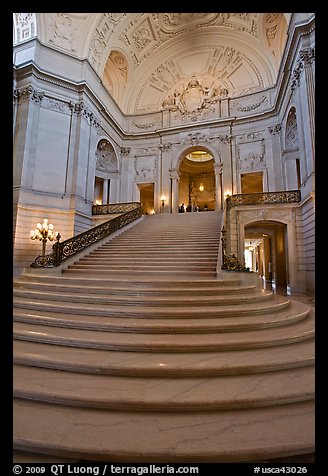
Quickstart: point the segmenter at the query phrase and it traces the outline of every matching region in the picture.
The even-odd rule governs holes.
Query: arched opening
[[[188,150],[180,163],[179,170],[180,174],[179,191],[179,208],[184,207],[186,212],[205,211],[210,211],[215,210],[215,186],[214,163],[213,155],[204,147],[195,147]]]
[[[98,143],[96,151],[96,165],[94,187],[94,204],[105,205],[115,201],[111,185],[111,179],[114,179],[114,183],[118,172],[118,163],[116,154],[114,149],[110,142],[105,139],[101,139]]]
[[[245,266],[250,268],[251,271],[257,272],[263,284],[263,288],[272,288],[273,291],[287,293],[288,271],[287,226],[282,223],[266,220],[268,221],[253,222],[245,227],[245,237],[244,248]]]

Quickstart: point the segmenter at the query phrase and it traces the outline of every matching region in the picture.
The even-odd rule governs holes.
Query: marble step
[[[127,297],[137,295],[144,296],[155,295],[166,296],[164,295],[175,296],[179,296],[184,297],[190,295],[199,297],[203,296],[240,294],[254,294],[257,286],[253,285],[234,286],[230,285],[213,287],[208,285],[200,286],[192,286],[188,288],[181,288],[175,289],[170,286],[164,287],[164,285],[159,286],[155,283],[151,283],[147,286],[140,286],[139,282],[137,287],[133,283],[127,282],[126,284],[123,282],[117,284],[114,282],[109,282],[106,287],[103,283],[96,286],[92,280],[85,280],[76,284],[71,284],[69,279],[63,282],[57,280],[53,283],[53,279],[48,279],[37,280],[33,278],[28,280],[14,280],[13,285],[14,289],[31,289],[55,292],[71,292],[78,293],[87,291],[89,293],[102,294],[104,293],[114,295],[119,294],[123,294]]]
[[[44,301],[36,299],[30,299],[14,297],[14,307],[21,309],[39,310],[44,308],[56,312],[62,312],[78,314],[105,316],[109,317],[156,318],[195,318],[218,317],[244,316],[255,315],[278,312],[286,308],[290,305],[290,300],[281,296],[273,296],[270,300],[248,304],[249,303],[242,303],[238,305],[227,305],[218,307],[214,306],[204,305],[200,307],[190,306],[163,306],[159,307],[149,306],[129,306],[116,304],[108,305],[104,305],[100,303],[95,303],[81,306],[76,303],[68,302],[59,302],[51,300]]]
[[[161,265],[164,263],[175,263],[178,261],[188,264],[208,264],[212,265],[217,263],[217,255],[211,256],[205,256],[201,257],[197,256],[187,256],[185,251],[180,255],[175,255],[163,256],[160,252],[155,256],[151,256],[146,253],[142,255],[136,252],[127,254],[112,253],[107,255],[103,254],[96,255],[88,255],[78,260],[78,262],[95,263],[95,264],[102,263],[118,263],[116,262],[128,263],[132,266],[137,263],[148,263]]]
[[[74,267],[73,265],[63,270],[63,273],[78,276],[84,276],[90,273],[103,277],[107,276],[110,273],[120,274],[120,275],[129,277],[133,272],[138,276],[146,275],[155,279],[160,279],[166,277],[169,279],[173,278],[175,279],[180,276],[184,278],[192,276],[201,277],[216,277],[216,270],[214,269],[201,270],[196,268],[194,269],[186,269],[180,265],[180,267],[175,269],[173,268],[159,269],[156,267],[148,267],[148,269],[141,269],[135,270],[130,267],[124,268],[118,267],[114,268],[106,267],[98,270],[97,267]]]
[[[256,303],[272,299],[273,293],[269,291],[262,291],[257,293],[247,294],[242,293],[225,296],[204,296],[200,295],[178,296],[148,296],[132,296],[122,295],[100,294],[90,293],[83,290],[76,292],[50,291],[52,292],[30,289],[26,290],[14,288],[13,293],[14,297],[32,299],[39,299],[52,301],[57,300],[64,302],[96,304],[96,303],[109,304],[118,304],[128,306],[193,306],[197,307],[214,305],[223,306],[234,304],[238,305],[250,303]]]
[[[85,374],[33,367],[14,365],[13,372],[13,396],[19,398],[77,406],[133,411],[156,412],[192,411],[224,410],[276,405],[310,400],[314,398],[314,389],[315,381],[312,367],[307,367],[260,374],[233,375],[207,378],[157,378],[149,379],[141,377],[121,377],[106,375]]]
[[[187,256],[193,253],[197,255],[198,251],[208,251],[213,253],[218,251],[218,243],[212,244],[203,243],[199,243],[191,245],[187,244],[163,244],[159,242],[148,243],[144,242],[139,244],[134,243],[131,239],[125,244],[114,243],[107,246],[103,245],[102,252],[107,251],[127,252],[136,251],[145,253],[149,252],[169,252],[173,255],[184,251]]]
[[[131,272],[135,272],[137,270],[146,271],[150,269],[155,267],[159,272],[163,270],[180,271],[181,269],[181,265],[183,265],[184,270],[196,271],[198,270],[202,271],[206,270],[210,267],[216,267],[216,261],[214,260],[210,263],[203,262],[197,263],[193,262],[187,263],[182,257],[181,260],[176,260],[171,263],[166,261],[162,263],[156,263],[156,261],[147,260],[147,262],[143,261],[143,264],[138,264],[136,263],[132,265],[129,261],[125,263],[121,263],[118,257],[117,263],[105,264],[92,262],[84,262],[82,263],[79,261],[69,266],[69,268],[73,266],[78,269],[95,267],[96,269],[100,269],[102,267],[127,269]]]
[[[13,309],[13,321],[61,327],[70,327],[78,329],[91,329],[107,331],[154,333],[177,333],[181,334],[198,333],[225,332],[245,331],[290,325],[302,320],[309,316],[310,312],[309,308],[301,303],[291,302],[290,306],[285,310],[276,313],[261,315],[255,315],[245,316],[241,319],[236,319],[236,317],[202,318],[167,319],[163,318],[145,319],[117,317],[111,318],[107,317],[90,315],[70,314],[52,312],[43,308],[38,311],[23,310]]]
[[[187,462],[228,462],[249,461],[314,452],[314,402],[310,401],[277,406],[235,410],[221,412],[149,413],[134,411],[129,412],[90,408],[83,408],[19,399],[14,399],[13,411],[14,450],[25,450],[68,457],[79,457],[84,460],[141,463],[163,462],[168,463]]]
[[[245,331],[225,332],[215,332],[196,334],[179,334],[137,333],[113,331],[109,332],[92,329],[60,328],[48,325],[14,322],[13,329],[14,339],[53,344],[64,346],[74,346],[84,348],[90,348],[114,350],[125,350],[129,352],[204,352],[241,349],[263,348],[273,346],[281,346],[314,338],[314,318],[313,316],[288,326]]]
[[[28,283],[31,280],[42,283],[47,282],[65,284],[74,284],[85,287],[92,286],[107,286],[111,287],[117,285],[137,289],[148,289],[153,288],[160,290],[164,288],[181,291],[187,289],[195,289],[195,292],[205,288],[217,289],[219,290],[227,286],[235,288],[237,290],[241,284],[240,278],[236,277],[222,279],[217,277],[213,278],[193,276],[188,278],[184,277],[162,277],[155,280],[151,277],[141,275],[137,277],[133,276],[128,277],[117,274],[104,277],[99,277],[95,274],[89,272],[87,275],[77,277],[61,275],[46,276],[32,273],[27,275],[23,275],[21,281],[16,282]]]
[[[141,377],[202,377],[259,373],[304,367],[314,364],[314,339],[305,340],[284,345],[279,345],[263,348],[223,350],[219,352],[144,352],[138,351],[132,352],[116,350],[106,350],[57,345],[19,340],[14,340],[13,347],[13,363],[29,366],[103,375],[108,375]]]

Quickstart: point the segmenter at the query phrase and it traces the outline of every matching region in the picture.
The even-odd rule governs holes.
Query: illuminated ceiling
[[[102,80],[104,85],[125,114],[136,114],[162,110],[174,100],[174,95],[183,93],[191,81],[197,81],[201,91],[216,98],[229,96],[233,97],[273,86],[276,80],[287,36],[287,25],[291,14],[275,13],[36,13],[37,34],[42,42],[78,58],[86,58]]]

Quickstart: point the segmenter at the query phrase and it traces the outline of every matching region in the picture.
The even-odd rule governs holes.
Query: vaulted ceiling
[[[202,90],[212,94],[217,98],[224,96],[232,97],[267,88],[275,84],[287,36],[287,26],[291,14],[275,13],[37,13],[37,35],[41,41],[74,56],[87,59],[100,77],[104,85],[125,114],[135,114],[162,110],[164,106],[174,100],[174,95],[185,91],[190,81],[195,81]]]

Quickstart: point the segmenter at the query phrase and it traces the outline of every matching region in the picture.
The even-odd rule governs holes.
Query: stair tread
[[[101,407],[120,409],[129,408],[135,410],[139,409],[145,411],[164,411],[191,410],[226,409],[289,403],[313,398],[314,392],[314,374],[311,367],[307,367],[260,374],[235,375],[206,378],[162,378],[124,377],[105,375],[86,374],[18,365],[14,365],[13,377],[14,381],[14,396],[17,397],[64,403],[75,405]]]
[[[102,316],[60,313],[54,312],[44,309],[32,312],[28,309],[14,309],[13,316],[15,321],[37,323],[66,327],[91,328],[97,328],[105,330],[109,330],[117,328],[121,331],[136,332],[195,332],[211,332],[214,330],[222,331],[245,330],[255,328],[275,326],[279,325],[284,326],[308,316],[309,308],[302,303],[292,301],[288,308],[277,313],[261,315],[253,315],[245,316],[241,319],[236,319],[236,317],[202,318],[203,319],[195,318],[172,319],[158,318],[141,319],[134,317],[106,317]]]
[[[228,304],[220,306],[204,305],[196,307],[194,306],[134,306],[129,307],[125,305],[117,304],[104,305],[103,303],[89,303],[81,306],[77,303],[65,302],[61,302],[53,300],[42,300],[27,298],[14,297],[14,307],[21,308],[37,309],[45,307],[50,310],[55,310],[58,312],[77,312],[81,314],[100,314],[108,316],[121,315],[136,317],[170,317],[174,318],[179,316],[194,317],[221,316],[249,314],[250,313],[257,314],[278,311],[287,307],[290,303],[290,299],[279,296],[273,296],[270,300],[262,302],[234,304]]]
[[[14,450],[29,448],[34,451],[51,450],[55,455],[57,451],[66,456],[81,456],[84,460],[145,462],[164,461],[168,463],[182,461],[204,462],[250,460],[265,456],[270,457],[313,452],[314,431],[313,402],[306,402],[290,405],[280,405],[275,407],[219,412],[177,414],[132,412],[128,413],[117,411],[89,408],[82,409],[53,404],[14,399]],[[271,428],[268,432],[268,422]]]
[[[31,289],[27,290],[19,289],[14,289],[13,293],[15,297],[22,297],[49,300],[53,301],[57,299],[64,301],[92,303],[100,303],[134,305],[140,304],[149,305],[180,306],[189,304],[197,306],[202,305],[225,305],[233,303],[239,304],[248,302],[253,303],[261,301],[269,300],[273,293],[265,291],[251,294],[241,293],[237,295],[233,295],[205,296],[194,294],[190,296],[165,296],[161,295],[157,296],[142,296],[134,295],[134,296],[102,294],[103,295],[86,292],[76,293],[36,290]]]
[[[78,372],[100,373],[113,375],[154,376],[211,376],[215,375],[262,372],[310,365],[314,363],[314,343],[312,339],[282,346],[250,349],[239,349],[197,353],[198,352],[155,352],[108,350],[72,347],[24,341],[14,341],[14,363],[59,369],[74,370]]]
[[[178,352],[216,349],[216,350],[263,347],[275,345],[283,345],[287,343],[314,338],[314,317],[300,321],[289,326],[225,333],[215,332],[196,334],[163,334],[122,332],[118,331],[106,332],[102,330],[96,330],[69,328],[64,328],[27,323],[15,322],[13,332],[15,339],[22,339],[34,342],[43,342],[64,345],[92,348],[129,350],[162,351],[172,350]]]

